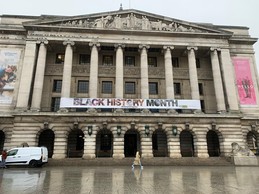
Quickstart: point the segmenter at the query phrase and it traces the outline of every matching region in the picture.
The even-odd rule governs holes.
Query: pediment
[[[214,27],[213,25],[204,25],[193,23],[162,16],[141,11],[130,9],[132,10],[121,10],[112,12],[108,12],[78,16],[70,17],[55,17],[48,19],[41,20],[32,22],[28,22],[24,23],[24,26],[39,26],[43,26],[63,28],[81,28],[88,29],[111,30],[123,30],[146,31],[171,32],[186,33],[209,33],[226,34],[230,33]]]

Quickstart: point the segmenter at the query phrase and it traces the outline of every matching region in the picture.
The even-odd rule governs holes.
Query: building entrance
[[[4,147],[5,137],[5,135],[3,131],[0,131],[0,151],[2,151]]]
[[[139,135],[137,131],[133,130],[129,130],[128,133],[127,131],[124,137],[124,151],[125,157],[135,157],[137,151],[141,151],[138,149],[140,148],[140,144]]]
[[[53,153],[54,143],[55,136],[53,131],[49,129],[48,129],[46,130],[45,130],[40,134],[39,139],[38,146],[45,146],[48,150],[48,157],[51,158],[52,158]]]
[[[188,131],[182,131],[180,135],[180,143],[181,153],[182,157],[192,157],[194,156],[194,152],[193,135]]]
[[[210,157],[216,157],[220,155],[220,151],[219,140],[217,133],[215,131],[211,131],[211,129],[207,134],[207,145],[208,153]]]
[[[113,153],[113,136],[111,131],[105,129],[98,132],[96,138],[96,157],[112,157]]]
[[[78,130],[74,130],[69,133],[68,138],[67,156],[69,158],[81,158],[83,156],[84,148],[84,134],[81,130],[77,129]]]

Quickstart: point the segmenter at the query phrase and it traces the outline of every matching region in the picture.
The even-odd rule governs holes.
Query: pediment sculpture
[[[106,29],[112,29],[139,30],[156,31],[160,31],[183,32],[199,32],[208,33],[208,31],[199,29],[197,27],[193,27],[189,25],[185,25],[178,22],[172,21],[163,21],[159,19],[150,18],[150,20],[147,16],[143,15],[137,15],[133,13],[129,13],[131,14],[127,14],[121,15],[120,14],[114,15],[110,15],[104,16],[97,18],[90,18],[92,17],[86,18],[64,21],[61,23],[56,23],[56,24],[64,26],[79,27],[87,28]]]

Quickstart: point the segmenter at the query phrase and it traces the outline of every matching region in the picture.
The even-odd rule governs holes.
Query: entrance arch
[[[125,157],[135,157],[137,151],[140,151],[140,136],[137,130],[131,129],[127,131],[124,136],[124,151]]]
[[[259,149],[258,145],[259,147],[259,137],[258,133],[250,131],[249,131],[247,135],[247,140],[248,148],[256,154],[257,154],[257,150]]]
[[[192,136],[191,132],[185,130],[180,133],[180,145],[181,153],[182,157],[193,157],[194,155],[194,150],[193,135]]]
[[[0,131],[0,150],[1,152],[4,148],[5,137],[5,133],[2,131]]]
[[[96,136],[96,157],[112,157],[113,153],[113,135],[111,131],[107,129],[103,129],[98,132]]]
[[[219,139],[217,133],[214,131],[210,130],[210,132],[209,130],[206,137],[207,141],[207,146],[209,157],[216,157],[220,156],[220,150]]]
[[[167,138],[166,134],[163,130],[159,129],[158,129],[153,133],[152,138],[152,142],[153,156],[156,157],[167,157],[168,155],[168,151]]]
[[[68,136],[67,153],[67,157],[70,158],[81,158],[83,156],[84,148],[84,134],[81,129],[77,129],[72,131],[71,131]]]
[[[51,158],[52,158],[54,146],[54,143],[55,135],[53,131],[49,129],[42,131],[40,135],[39,136],[38,146],[43,146],[47,147],[48,151],[48,157]]]

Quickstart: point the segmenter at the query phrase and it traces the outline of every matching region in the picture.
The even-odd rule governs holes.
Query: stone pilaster
[[[96,132],[97,134],[96,129],[93,125],[93,127],[92,131],[93,130],[91,135],[88,134],[88,129],[86,128],[84,132],[85,136],[83,137],[85,137],[84,146],[84,153],[82,158],[87,159],[92,159],[96,158]]]
[[[174,99],[174,87],[173,76],[172,59],[171,50],[175,48],[172,46],[165,46],[163,47],[164,51],[164,55],[165,69],[165,73],[166,91],[166,98],[169,99]]]
[[[189,72],[190,81],[191,91],[191,96],[193,100],[200,100],[198,84],[198,78],[196,64],[195,51],[199,49],[196,47],[187,47],[188,53]]]
[[[238,100],[236,88],[235,83],[234,77],[235,78],[234,72],[234,68],[231,60],[230,53],[229,49],[221,49],[221,58],[223,74],[224,83],[229,109],[230,112],[239,112]]]
[[[141,54],[140,57],[141,74],[141,98],[144,99],[148,99],[149,97],[149,88],[148,71],[148,60],[147,51],[149,48],[149,46],[147,45],[141,45],[139,46]]]
[[[152,143],[152,133],[151,133],[148,135],[145,134],[145,130],[143,126],[142,129],[140,133],[141,137],[141,153],[142,151],[141,157],[144,158],[153,158]]]
[[[68,136],[67,135],[67,131],[64,130],[64,127],[58,127],[60,128],[56,128],[54,132],[55,134],[54,147],[53,154],[52,158],[55,159],[62,159],[67,157],[67,140]]]
[[[180,141],[179,132],[175,137],[172,133],[172,129],[170,133],[168,133],[168,140],[169,156],[171,158],[181,158],[182,156],[181,157],[180,146]]]
[[[197,138],[196,141],[195,146],[196,144],[195,149],[196,149],[195,152],[195,156],[199,157],[200,158],[207,158],[209,157],[208,152],[207,143],[206,134],[207,136],[207,131],[203,128],[196,128],[195,133]]]
[[[124,152],[124,132],[123,134],[124,129],[122,129],[122,134],[118,135],[117,132],[117,127],[114,127],[113,132],[113,136],[116,138],[113,138],[113,158],[120,159],[124,158],[125,157]]]
[[[100,44],[98,43],[89,43],[89,45],[91,48],[91,53],[90,70],[89,87],[89,97],[92,98],[97,98],[98,96],[98,47],[100,47]]]
[[[72,46],[75,44],[73,43],[75,42],[67,40],[69,41],[66,41],[62,44],[66,45],[65,55],[64,64],[63,73],[62,84],[61,97],[65,97],[69,98],[70,96],[71,85],[72,69],[73,51]]]
[[[17,98],[16,110],[27,110],[29,101],[30,91],[32,80],[34,66],[35,62],[36,54],[36,41],[33,41],[27,40],[26,43],[24,56],[22,70],[20,81],[18,94],[19,98]]]
[[[118,98],[123,98],[124,89],[123,88],[124,84],[123,79],[123,48],[126,46],[121,44],[117,44],[115,45],[116,51],[116,76],[115,93],[115,97]]]
[[[42,40],[37,42],[39,45],[40,43],[39,49],[36,71],[34,84],[33,93],[32,99],[31,110],[40,111],[40,109],[42,94],[43,89],[44,77],[46,62],[47,49],[46,46],[48,43],[48,41],[46,40]]]
[[[220,114],[220,112],[225,112],[226,110],[225,101],[222,82],[220,67],[219,61],[218,54],[219,49],[211,48],[211,54],[210,52],[211,60],[212,70],[214,83],[215,93],[217,105],[217,110]]]

